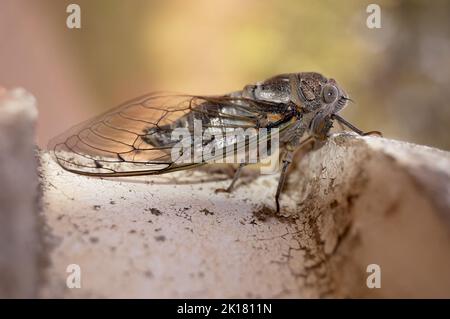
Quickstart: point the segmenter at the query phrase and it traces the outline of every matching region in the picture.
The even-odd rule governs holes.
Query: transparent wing
[[[156,174],[160,174],[200,165],[205,163],[178,163],[171,152],[172,148],[178,141],[171,139],[172,131],[176,128],[184,128],[190,132],[194,131],[194,120],[201,121],[204,129],[220,130],[224,132],[228,129],[239,127],[244,129],[259,127],[267,119],[267,115],[277,107],[266,102],[262,104],[256,101],[228,96],[218,96],[214,97],[178,95],[160,95],[150,94],[129,101],[95,118],[76,126],[51,141],[49,147],[53,152],[58,163],[66,170],[80,174],[96,176],[126,176]],[[224,148],[234,141],[220,141]]]

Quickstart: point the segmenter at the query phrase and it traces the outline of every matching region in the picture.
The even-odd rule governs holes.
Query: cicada
[[[227,133],[238,128],[263,130],[267,133],[262,136],[248,136],[243,145],[247,147],[244,153],[249,154],[248,146],[267,144],[267,156],[274,153],[274,145],[269,140],[276,129],[279,138],[276,146],[281,162],[281,173],[275,197],[277,213],[280,209],[279,199],[286,177],[288,168],[297,149],[314,142],[326,140],[335,120],[361,135],[376,133],[376,131],[365,133],[348,122],[338,114],[351,99],[335,80],[313,72],[303,72],[278,75],[228,94],[207,96],[151,93],[128,101],[109,111],[77,126],[51,141],[50,146],[58,163],[65,169],[71,172],[88,176],[111,177],[163,174],[192,168],[209,163],[216,159],[239,151],[238,140],[235,136],[230,139]],[[244,166],[254,162],[243,156],[237,164],[239,164],[230,185],[225,191],[231,192]],[[194,161],[179,160],[189,158],[194,152],[214,148],[213,156],[206,159],[201,156]],[[180,140],[180,136],[173,133],[177,131],[192,133],[192,137]],[[197,134],[209,136],[199,141]],[[196,124],[201,124],[201,129],[196,128]]]

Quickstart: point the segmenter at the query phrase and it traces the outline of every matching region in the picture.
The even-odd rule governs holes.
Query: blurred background
[[[381,7],[381,29],[369,29],[366,25],[367,5],[375,1],[360,1],[240,0],[153,1],[149,0],[0,0],[0,85],[9,88],[21,85],[34,94],[39,102],[38,145],[45,147],[49,139],[81,121],[131,98],[150,91],[163,90],[197,94],[218,94],[241,89],[244,85],[286,72],[315,71],[336,79],[356,102],[342,112],[343,116],[363,130],[381,130],[386,137],[439,147],[450,151],[450,9],[450,1],[400,0],[376,1]],[[81,29],[68,29],[66,8],[71,2],[81,6]]]

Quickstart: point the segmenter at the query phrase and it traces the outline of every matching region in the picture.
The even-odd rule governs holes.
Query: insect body
[[[162,174],[194,167],[205,164],[239,150],[239,137],[228,134],[237,129],[247,130],[252,129],[265,130],[263,137],[249,136],[244,140],[243,146],[268,144],[267,148],[271,154],[275,146],[279,146],[283,165],[276,195],[277,212],[280,208],[279,198],[293,152],[298,148],[314,141],[326,139],[334,121],[338,121],[361,135],[378,132],[364,133],[336,114],[347,105],[349,98],[343,89],[332,79],[328,79],[316,72],[302,73],[282,74],[252,85],[245,86],[243,90],[224,95],[212,96],[171,95],[149,94],[129,101],[93,119],[79,125],[51,141],[50,146],[59,164],[68,171],[85,175],[111,177]],[[226,191],[231,191],[243,167],[251,161],[242,159],[230,186]],[[269,140],[273,135],[274,130],[279,136],[279,145],[272,145]],[[176,138],[180,132],[193,135],[187,139]],[[207,159],[204,155],[206,150],[214,150]],[[246,148],[244,152],[248,155],[250,149]],[[258,153],[260,160],[262,155]]]

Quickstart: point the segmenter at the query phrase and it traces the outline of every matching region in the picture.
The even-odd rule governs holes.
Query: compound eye
[[[328,104],[333,102],[337,99],[338,91],[336,87],[332,85],[326,85],[323,90],[323,98],[325,102],[326,103]]]

